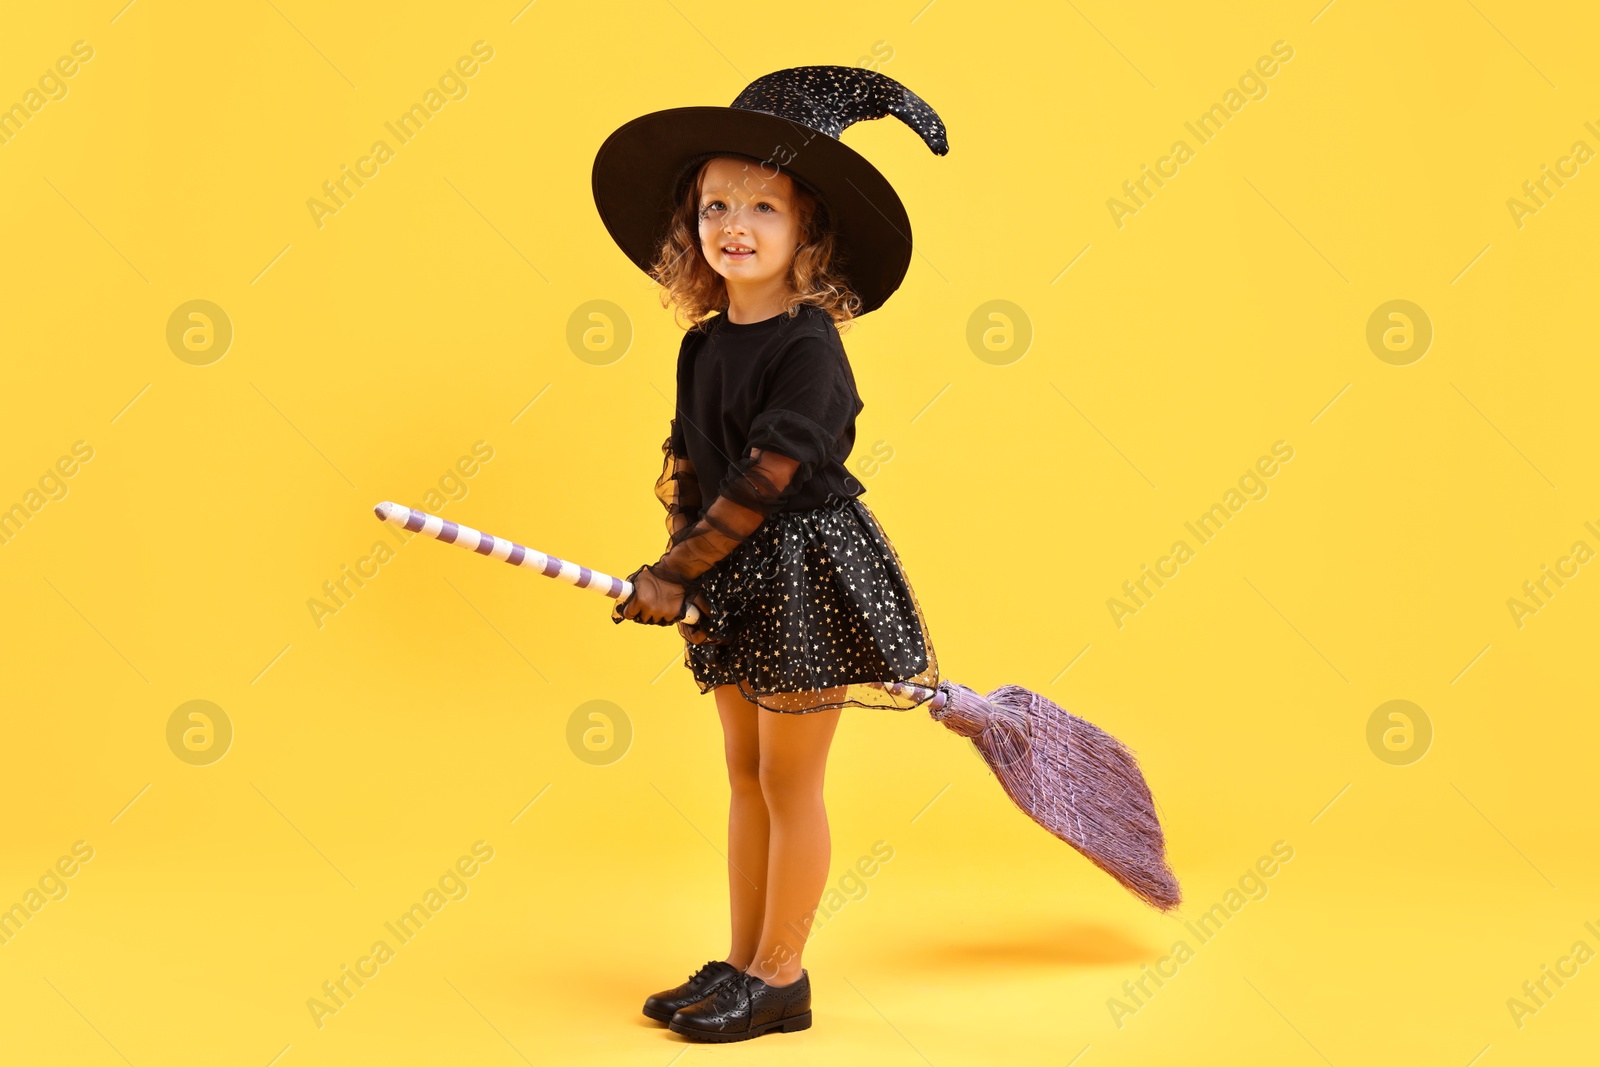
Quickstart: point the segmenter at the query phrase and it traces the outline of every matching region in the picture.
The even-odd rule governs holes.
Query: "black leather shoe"
[[[812,1020],[808,971],[802,970],[800,978],[789,985],[778,987],[769,985],[757,977],[743,972],[736,978],[723,984],[710,995],[677,1011],[671,1018],[669,1029],[692,1040],[704,1042],[726,1042],[750,1039],[771,1031],[788,1032],[810,1028]]]
[[[706,997],[731,978],[742,977],[744,973],[725,961],[713,960],[708,962],[692,975],[687,982],[671,989],[651,995],[646,999],[643,1009],[643,1014],[657,1021],[670,1022],[674,1012]]]

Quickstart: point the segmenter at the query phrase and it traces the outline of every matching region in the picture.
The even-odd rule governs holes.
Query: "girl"
[[[728,850],[732,940],[726,959],[709,961],[681,985],[647,997],[643,1012],[693,1041],[731,1041],[811,1026],[810,983],[801,954],[827,878],[831,844],[823,798],[824,766],[840,712],[846,706],[906,709],[919,704],[897,684],[938,685],[937,663],[920,608],[892,547],[846,467],[862,403],[838,332],[852,319],[878,307],[898,285],[910,258],[909,222],[887,181],[836,138],[849,123],[893,113],[917,129],[939,155],[947,151],[942,124],[920,99],[889,78],[852,67],[805,67],[776,72],[752,83],[730,108],[680,108],[635,120],[613,134],[596,158],[596,201],[613,237],[661,286],[661,298],[689,322],[678,358],[676,407],[655,492],[667,510],[668,549],[629,576],[634,592],[613,610],[613,620],[679,626],[687,664],[701,692],[715,691],[731,789]],[[701,614],[693,627],[683,621],[691,602]]]

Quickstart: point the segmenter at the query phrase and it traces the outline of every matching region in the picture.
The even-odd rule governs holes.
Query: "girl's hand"
[[[688,591],[682,586],[656,576],[649,565],[642,565],[626,578],[634,587],[628,598],[614,606],[612,617],[614,623],[629,620],[643,624],[666,626],[684,617],[688,600]]]
[[[691,601],[701,614],[694,625],[681,621],[677,623],[679,633],[688,642],[694,644],[704,643],[711,640],[703,628],[708,622],[709,606],[701,593],[697,592],[692,596]]]

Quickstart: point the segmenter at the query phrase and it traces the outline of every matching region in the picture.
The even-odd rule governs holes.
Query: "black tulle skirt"
[[[705,626],[709,641],[686,644],[685,661],[702,693],[720,685],[735,684],[746,699],[774,712],[803,713],[848,706],[907,709],[923,704],[932,693],[889,692],[884,683],[909,683],[931,691],[939,681],[937,661],[922,612],[896,552],[870,509],[859,498],[845,497],[813,510],[774,513],[732,553],[702,575],[702,592],[711,607]]]

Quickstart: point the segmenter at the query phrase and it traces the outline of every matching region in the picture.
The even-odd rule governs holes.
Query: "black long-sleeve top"
[[[800,463],[775,512],[798,511],[823,506],[833,496],[864,496],[865,486],[844,467],[855,441],[855,418],[864,407],[837,328],[825,310],[805,303],[792,319],[785,313],[755,323],[733,324],[723,313],[686,331],[677,363],[677,400],[671,440],[674,453],[689,456],[697,472],[708,505],[754,448],[776,452]]]

